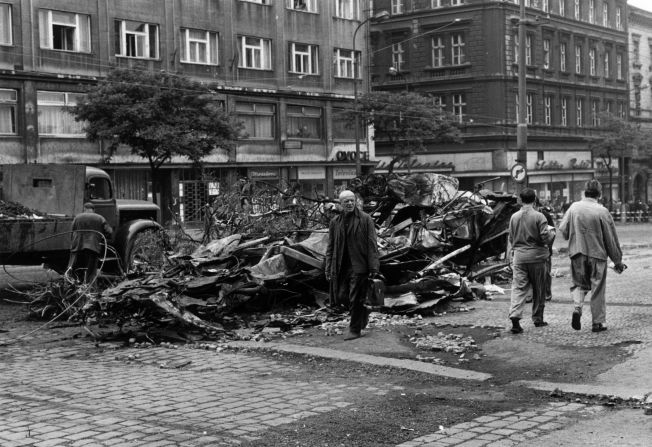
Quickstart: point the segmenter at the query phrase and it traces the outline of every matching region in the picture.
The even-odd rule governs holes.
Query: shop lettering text
[[[454,170],[455,166],[454,163],[450,162],[434,161],[424,162],[414,159],[407,161],[400,161],[395,164],[394,167],[395,170],[404,170],[408,169],[415,170]],[[389,168],[390,161],[380,161],[377,167],[380,170]]]
[[[355,161],[356,157],[356,151],[338,151],[335,157],[336,161]],[[360,152],[360,159],[363,161],[369,161],[369,152]]]
[[[564,166],[563,164],[558,161],[554,160],[538,160],[535,165],[535,170],[552,170],[575,169],[590,169],[592,165],[590,160],[578,160],[574,158],[568,161],[568,166]]]

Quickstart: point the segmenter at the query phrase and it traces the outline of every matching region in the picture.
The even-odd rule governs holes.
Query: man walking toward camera
[[[587,292],[591,292],[590,303],[592,318],[592,332],[601,332],[607,330],[606,324],[606,304],[605,297],[606,291],[607,259],[610,258],[615,264],[614,270],[618,273],[622,273],[626,267],[622,262],[622,254],[613,219],[608,210],[597,202],[601,195],[601,185],[598,180],[593,179],[586,182],[583,200],[573,203],[565,214],[560,225],[560,230],[569,243],[569,255],[571,259],[571,270],[572,280],[571,293],[574,305],[571,323],[572,329],[581,330],[581,322],[582,308]]]
[[[522,209],[513,214],[510,220],[508,238],[511,248],[512,269],[513,273],[511,301],[509,316],[512,323],[511,332],[515,334],[523,332],[520,322],[527,297],[531,294],[533,303],[532,318],[535,326],[540,327],[548,325],[544,320],[544,313],[546,294],[546,262],[549,257],[549,246],[555,238],[555,228],[549,226],[544,215],[535,209],[533,205],[536,199],[536,192],[529,188],[524,188],[520,194]]]
[[[339,198],[343,213],[331,220],[329,226],[329,235],[325,263],[325,275],[330,284],[330,290],[331,302],[349,307],[351,320],[348,334],[343,339],[348,340],[359,338],[368,321],[368,312],[364,305],[370,277],[377,275],[379,271],[379,259],[374,221],[370,216],[357,208],[355,194],[349,190],[345,190],[340,194]]]

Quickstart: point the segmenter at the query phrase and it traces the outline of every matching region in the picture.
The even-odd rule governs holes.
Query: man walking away
[[[587,292],[591,292],[590,303],[592,318],[592,332],[601,332],[607,330],[606,324],[606,305],[605,296],[606,292],[607,258],[611,259],[615,265],[614,270],[618,273],[622,273],[626,267],[622,262],[622,254],[613,219],[609,211],[597,202],[601,194],[601,185],[598,180],[592,179],[585,184],[584,198],[580,201],[573,203],[564,216],[560,225],[560,230],[569,243],[569,255],[571,259],[571,272],[572,280],[571,293],[574,305],[571,323],[573,329],[581,330],[581,322],[582,308]]]
[[[549,226],[544,215],[537,211],[533,207],[536,197],[535,191],[529,188],[524,188],[520,194],[523,207],[510,218],[508,239],[511,247],[512,268],[513,272],[511,303],[509,317],[512,323],[511,332],[515,334],[523,332],[520,322],[527,297],[531,294],[533,301],[532,318],[535,326],[540,327],[548,325],[544,320],[546,269],[546,262],[549,257],[549,245],[555,237],[555,228]]]
[[[348,305],[350,310],[350,323],[349,332],[345,337],[345,341],[361,337],[361,330],[366,326],[368,319],[368,312],[364,305],[370,277],[377,275],[379,271],[379,259],[374,221],[371,217],[357,208],[355,195],[352,191],[346,190],[340,194],[339,199],[343,210],[342,214],[333,218],[329,225],[329,235],[325,263],[325,275],[330,284],[331,301],[341,305]]]
[[[74,277],[78,280],[88,284],[94,280],[97,273],[98,261],[104,239],[110,239],[113,231],[106,221],[104,217],[94,212],[94,205],[90,202],[84,203],[84,211],[76,216],[73,222],[73,233],[71,247],[71,253],[68,266],[68,269],[72,271]]]

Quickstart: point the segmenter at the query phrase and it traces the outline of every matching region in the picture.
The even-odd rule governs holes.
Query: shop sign
[[[590,169],[592,164],[590,160],[578,160],[575,158],[571,158],[573,159],[568,160],[568,165],[566,168],[560,161],[554,160],[538,160],[535,164],[534,170],[545,170],[580,169]]]
[[[347,167],[334,167],[333,170],[333,180],[348,180],[352,179],[356,177],[356,169]]]
[[[268,178],[279,178],[279,170],[272,168],[249,168],[249,177],[253,179]]]
[[[395,171],[413,170],[418,171],[444,171],[442,170],[448,171],[453,170],[455,166],[453,162],[443,162],[438,160],[430,161],[421,161],[416,159],[412,159],[408,161],[399,161],[394,166]],[[387,170],[392,160],[389,161],[381,160],[376,169],[379,170]]]
[[[356,161],[356,151],[339,151],[335,153],[334,161]],[[360,157],[361,161],[369,161],[369,153],[365,151],[360,151]]]
[[[298,167],[297,175],[299,180],[323,180],[326,178],[325,171],[325,167],[321,166],[311,166],[309,167]]]

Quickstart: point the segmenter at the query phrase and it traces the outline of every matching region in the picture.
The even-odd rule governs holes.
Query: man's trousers
[[[590,305],[593,324],[602,323],[606,323],[606,302],[605,298],[606,292],[607,261],[586,256],[581,254],[578,254],[571,258],[571,272],[572,280],[571,293],[575,308],[582,315],[582,308],[587,292],[590,292]]]
[[[355,273],[351,270],[342,273],[340,277],[340,286],[338,292],[338,303],[349,303],[350,315],[351,319],[350,326],[350,331],[358,333],[366,326],[367,315],[367,311],[364,305],[368,288],[368,274],[364,273]]]
[[[532,319],[536,324],[544,321],[543,317],[544,313],[546,293],[546,273],[547,269],[545,261],[536,263],[518,264],[513,264],[512,268],[513,274],[510,312],[508,317],[521,319],[523,314],[523,308],[527,298],[532,295]]]

